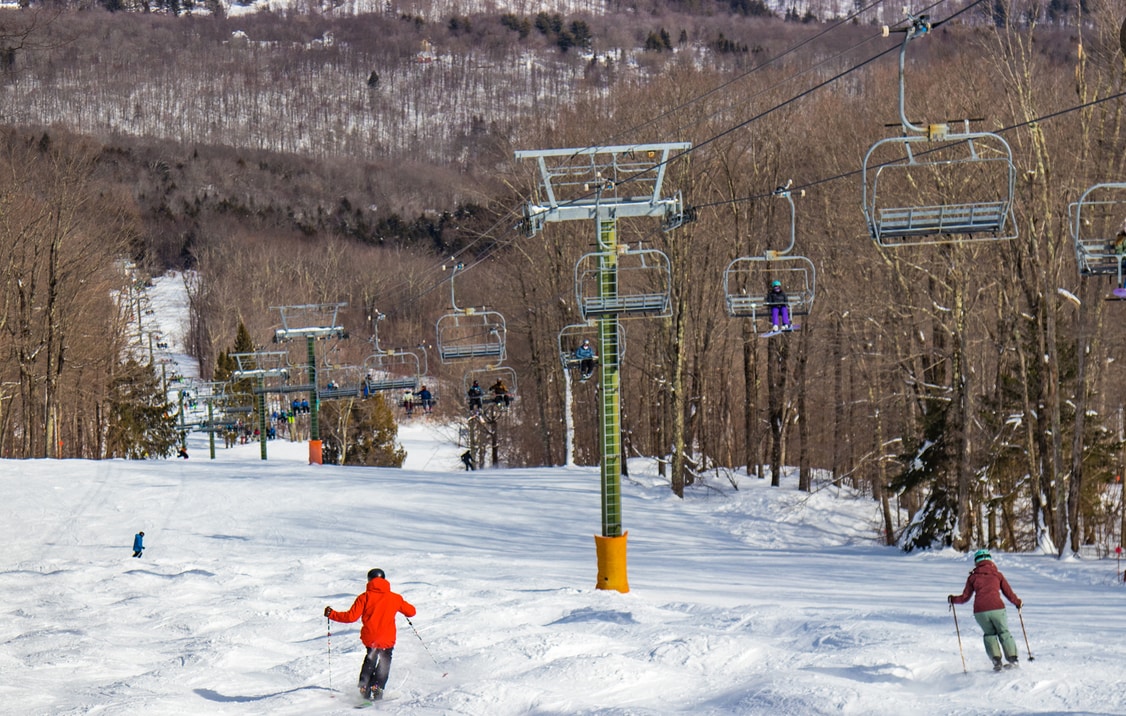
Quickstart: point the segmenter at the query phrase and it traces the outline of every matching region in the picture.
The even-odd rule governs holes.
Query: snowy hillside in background
[[[511,13],[521,16],[532,16],[540,12],[557,13],[567,17],[582,15],[598,16],[606,12],[607,3],[598,0],[419,0],[415,2],[368,0],[345,0],[316,3],[300,2],[293,0],[257,0],[253,2],[225,2],[228,14],[233,15],[259,11],[283,12],[293,9],[317,8],[321,14],[342,16],[378,12],[419,16],[431,22],[455,16],[471,16],[479,14],[497,15]],[[809,9],[823,20],[845,17],[857,9],[853,0],[763,0],[780,17],[792,8],[802,15]]]
[[[192,435],[188,461],[0,461],[0,537],[6,549],[0,568],[0,714],[354,714],[356,676],[362,659],[357,625],[325,625],[323,607],[348,608],[371,567],[384,568],[393,587],[418,607],[414,632],[401,617],[389,688],[396,700],[381,710],[408,716],[480,715],[851,714],[1122,714],[1126,687],[1117,675],[1126,659],[1126,592],[1113,561],[1059,561],[1050,556],[996,554],[996,561],[1026,605],[1027,646],[1015,610],[1008,611],[1023,663],[1017,672],[992,673],[968,605],[958,611],[967,675],[946,594],[960,591],[970,565],[967,557],[952,551],[905,554],[876,543],[876,503],[830,485],[806,495],[788,477],[781,488],[744,477],[737,492],[724,483],[694,489],[678,500],[648,461],[633,461],[623,487],[623,520],[629,532],[629,594],[597,591],[594,535],[601,524],[597,468],[460,471],[454,427],[418,421],[401,426],[400,438],[409,453],[404,470],[307,465],[307,445],[271,440],[266,462],[255,444],[220,450],[212,462],[203,437]],[[174,279],[160,279],[152,317],[179,356]],[[132,537],[143,529],[148,549],[142,559],[130,558]]]

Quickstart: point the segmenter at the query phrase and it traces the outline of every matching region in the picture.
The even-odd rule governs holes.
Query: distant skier
[[[189,457],[186,447],[181,446],[178,451],[178,458],[188,459]]]
[[[983,630],[985,650],[992,660],[995,671],[1017,666],[1019,661],[1016,643],[1008,629],[1006,611],[1001,595],[1020,610],[1023,604],[1013,591],[1005,578],[993,562],[988,549],[980,549],[974,554],[975,568],[970,572],[962,595],[948,595],[949,604],[965,604],[973,595],[974,599],[974,617]],[[1002,666],[1002,650],[1008,663]]]
[[[475,464],[471,450],[467,450],[460,457],[461,461],[465,467],[465,471],[471,471],[475,469]]]
[[[765,303],[771,308],[771,314],[772,330],[776,331],[783,330],[790,330],[792,325],[790,320],[788,298],[783,289],[780,281],[776,280],[771,283],[771,288],[767,295]]]
[[[135,536],[133,544],[133,558],[141,558],[144,548],[143,542],[144,532],[140,531]]]
[[[367,649],[359,677],[358,684],[362,698],[366,700],[382,700],[388,678],[397,635],[395,619],[398,612],[409,618],[416,614],[416,609],[399,594],[392,592],[383,570],[378,568],[368,571],[366,591],[357,596],[351,608],[345,612],[337,612],[329,606],[325,607],[324,614],[329,620],[345,623],[354,623],[358,618],[362,620],[360,639]]]
[[[581,380],[588,380],[592,375],[594,368],[595,353],[589,339],[584,339],[581,345],[574,352],[575,358],[579,360]]]

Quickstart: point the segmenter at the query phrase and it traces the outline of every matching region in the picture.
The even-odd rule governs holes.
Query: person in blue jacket
[[[140,531],[135,536],[133,544],[133,558],[140,558],[144,549],[143,542],[144,532]]]
[[[594,366],[595,354],[593,348],[589,339],[584,339],[581,345],[574,352],[575,358],[579,360],[581,379],[586,380],[590,378],[593,372]]]

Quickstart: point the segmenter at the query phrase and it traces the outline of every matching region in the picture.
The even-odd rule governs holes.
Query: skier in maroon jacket
[[[975,553],[975,567],[968,576],[962,595],[948,595],[948,602],[952,604],[965,604],[973,595],[974,599],[974,617],[983,630],[985,648],[997,671],[1017,666],[1019,659],[1015,641],[1008,629],[1005,605],[1001,598],[1001,594],[1020,610],[1022,603],[994,563],[988,550],[982,549]],[[1002,665],[1002,650],[1008,664]]]

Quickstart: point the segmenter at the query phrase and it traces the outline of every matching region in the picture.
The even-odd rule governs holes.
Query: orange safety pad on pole
[[[595,536],[598,571],[596,589],[613,590],[624,593],[629,591],[627,572],[627,543],[628,531],[618,537]]]
[[[309,440],[309,464],[322,464],[322,440]]]

